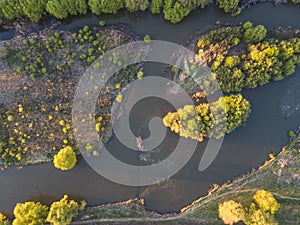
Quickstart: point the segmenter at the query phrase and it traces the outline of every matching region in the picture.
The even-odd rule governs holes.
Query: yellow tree
[[[225,224],[232,225],[237,222],[242,221],[245,219],[245,211],[242,205],[242,204],[236,202],[232,200],[229,200],[219,205],[219,218],[222,219]]]
[[[75,152],[74,151],[71,146],[67,146],[59,151],[57,155],[54,156],[54,160],[53,162],[55,167],[61,170],[67,170],[71,169],[75,166],[77,161]]]
[[[7,218],[4,214],[0,213],[0,225],[8,225],[9,224],[9,220]]]
[[[258,210],[254,203],[252,203],[249,208],[244,221],[246,225],[278,225],[278,223],[272,214],[260,208]]]
[[[79,210],[84,208],[85,204],[86,204],[84,200],[80,206],[76,201],[72,200],[68,200],[68,196],[64,194],[64,197],[59,201],[52,203],[51,208],[50,206],[50,211],[47,218],[47,222],[49,222],[54,225],[67,225],[71,223],[73,218],[78,215]]]
[[[259,206],[259,208],[267,212],[271,212],[269,213],[274,214],[279,210],[280,205],[277,201],[272,194],[264,190],[260,190],[256,192],[253,198],[258,206]]]
[[[46,218],[48,214],[48,207],[41,204],[42,203],[36,202],[38,203],[32,202],[27,202],[23,203],[18,203],[14,209],[14,212],[15,218],[12,224],[15,225],[23,225],[27,224],[34,225],[44,225],[46,221]]]

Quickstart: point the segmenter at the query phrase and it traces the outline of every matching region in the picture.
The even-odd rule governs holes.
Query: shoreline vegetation
[[[222,0],[145,0],[117,0],[112,5],[110,0],[39,0],[35,1],[21,0],[2,0],[0,4],[0,27],[7,29],[13,28],[15,26],[14,21],[25,22],[31,21],[35,23],[39,23],[52,17],[59,20],[78,15],[84,15],[90,12],[98,16],[105,14],[116,14],[123,10],[125,10],[130,13],[140,13],[148,10],[153,14],[163,14],[165,20],[175,24],[180,22],[192,12],[192,11],[208,7],[212,4],[215,4],[226,13],[236,16],[251,6],[263,2],[270,2],[276,5],[291,3],[296,5],[300,3],[300,0],[234,0],[230,1]]]
[[[263,193],[263,196],[269,195],[274,202],[274,212],[278,210],[278,213],[272,217],[273,224],[299,224],[299,217],[300,207],[298,203],[300,200],[300,190],[298,189],[300,182],[300,126],[296,132],[290,132],[291,139],[289,143],[283,147],[280,153],[276,156],[272,156],[260,167],[240,177],[221,185],[214,184],[206,196],[201,197],[189,205],[181,209],[180,213],[164,214],[159,214],[153,211],[146,210],[144,204],[144,200],[136,198],[121,202],[108,204],[92,207],[85,207],[86,203],[83,201],[79,204],[69,199],[67,195],[60,201],[61,207],[69,201],[74,205],[75,211],[71,212],[65,216],[71,224],[124,224],[128,225],[153,224],[180,224],[185,225],[189,224],[216,225],[223,225],[222,219],[218,219],[218,208],[223,203],[233,200],[238,202],[241,206],[246,207],[252,203],[254,194]],[[58,207],[59,202],[54,202],[50,209],[50,213],[52,207],[52,214],[56,214],[54,205]],[[8,224],[7,218],[3,215],[2,216]],[[49,207],[43,206],[46,211]],[[25,204],[19,204],[19,208]],[[29,203],[28,204],[39,204],[41,203]],[[45,212],[44,220],[47,216]],[[267,192],[262,190],[269,190]],[[49,214],[47,220],[50,218]]]
[[[77,153],[71,127],[70,104],[80,73],[106,51],[122,44],[135,40],[143,40],[123,25],[106,26],[101,20],[98,28],[85,26],[75,32],[56,30],[55,25],[49,29],[41,30],[24,35],[18,35],[10,40],[0,42],[0,89],[7,91],[0,96],[0,151],[2,160],[5,165],[23,165],[51,161],[60,149],[71,147]],[[238,201],[245,207],[251,203],[253,194],[260,189],[264,189],[272,193],[281,205],[276,218],[280,224],[290,223],[295,224],[299,223],[299,209],[300,194],[299,190],[300,178],[300,153],[299,149],[300,137],[299,132],[290,132],[291,140],[276,157],[271,155],[270,160],[256,170],[221,186],[213,185],[207,196],[203,197],[181,210],[180,214],[162,215],[145,210],[143,199],[134,199],[119,203],[87,208],[79,212],[73,224],[104,223],[141,224],[146,220],[145,224],[219,224],[224,224],[218,218],[218,205],[228,198]],[[246,88],[254,88],[272,81],[280,80],[294,73],[296,65],[300,63],[300,30],[282,30],[278,29],[266,30],[262,25],[255,26],[249,22],[235,27],[228,26],[216,28],[192,40],[190,46],[212,69],[221,85],[222,90],[227,93],[234,93]],[[106,90],[102,91],[98,103],[96,122],[96,130],[106,140],[111,132],[106,125],[110,119],[109,109],[113,100],[122,101],[118,91],[132,80],[139,78],[142,65],[134,65],[121,71],[115,79],[110,81]],[[95,6],[94,11],[101,10],[96,14],[107,13],[115,13],[124,7],[131,12],[142,11],[150,7],[151,11],[159,13],[162,9],[167,20],[177,23],[187,16],[192,8],[203,7],[210,1],[197,1],[198,6],[189,5],[187,10],[182,4],[186,1],[179,1],[172,5],[169,0],[163,1],[158,0],[150,2],[145,6],[143,1],[134,5],[129,5],[122,1],[116,1],[116,8],[106,11],[105,4]],[[5,17],[2,26],[10,28],[15,20],[22,18],[26,15],[37,22],[46,14],[48,0],[37,0],[38,7],[28,4],[32,1],[18,0],[0,2],[0,18]],[[56,1],[52,0],[48,10],[65,16],[83,14],[89,9],[86,1],[79,1],[75,9],[63,12],[60,6],[56,6]],[[236,1],[239,5],[230,6],[220,0],[216,3],[227,12],[236,15],[248,5],[264,1]],[[191,93],[195,93],[195,86],[184,73],[172,68],[173,75],[181,82],[190,86]],[[195,94],[195,102],[200,101],[201,91]],[[123,64],[117,56],[112,61],[117,64]],[[5,216],[0,213],[0,219],[7,221]],[[289,1],[276,1],[276,3],[285,3]],[[221,33],[230,35],[226,39]],[[97,152],[92,152],[93,156],[98,156]],[[39,12],[42,17],[35,17]],[[46,146],[51,142],[54,146]],[[66,4],[73,4],[66,0]],[[164,9],[160,8],[164,3]]]

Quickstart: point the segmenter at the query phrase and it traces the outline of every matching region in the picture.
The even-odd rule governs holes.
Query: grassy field
[[[258,190],[263,189],[272,193],[281,205],[280,209],[276,215],[276,218],[280,225],[286,225],[290,224],[295,225],[300,224],[300,151],[299,147],[300,143],[300,134],[298,134],[285,146],[279,154],[267,162],[257,170],[238,179],[230,183],[225,184],[211,192],[210,194],[196,201],[182,210],[181,214],[171,215],[160,215],[145,210],[143,206],[143,201],[134,200],[126,202],[93,208],[87,208],[77,219],[73,224],[143,224],[147,225],[158,224],[193,224],[214,225],[223,224],[218,217],[218,205],[230,199],[234,200],[241,203],[247,207],[252,200],[254,193]]]

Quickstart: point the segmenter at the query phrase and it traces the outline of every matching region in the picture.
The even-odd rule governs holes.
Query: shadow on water
[[[180,172],[170,179],[159,184],[140,188],[118,185],[103,178],[97,174],[80,157],[78,165],[72,170],[67,172],[61,172],[53,168],[52,164],[44,164],[26,167],[19,171],[14,167],[0,172],[1,191],[0,198],[0,209],[5,213],[11,214],[14,205],[18,202],[23,202],[29,200],[40,200],[47,203],[60,198],[66,193],[79,200],[84,199],[91,205],[119,201],[138,196],[146,199],[146,208],[160,212],[173,212],[190,203],[201,195],[205,195],[213,183],[221,184],[250,170],[261,164],[267,159],[270,152],[277,153],[288,140],[287,131],[295,129],[300,123],[299,97],[300,73],[299,68],[294,75],[282,81],[272,83],[254,90],[243,91],[244,96],[250,100],[252,105],[252,113],[247,125],[226,136],[220,152],[213,164],[205,171],[201,173],[197,170],[206,142],[199,144],[196,152],[190,161]],[[153,16],[148,13],[140,14],[136,17],[123,12],[115,16],[105,16],[97,17],[89,15],[70,20],[58,27],[62,29],[73,29],[87,24],[92,25],[98,25],[99,19],[104,20],[109,24],[115,24],[120,23],[127,24],[137,33],[141,35],[150,34],[153,39],[165,40],[177,43],[183,43],[196,31],[219,20],[224,23],[237,23],[250,20],[255,23],[265,25],[269,27],[288,26],[299,29],[299,23],[300,19],[299,8],[288,5],[283,5],[275,7],[269,3],[255,5],[235,19],[226,15],[214,6],[201,10],[196,10],[180,24],[174,25],[163,20],[162,16]],[[165,113],[163,107],[157,111],[148,111],[154,105],[143,103],[137,111],[144,115],[146,120],[160,112],[162,117]],[[176,143],[177,136],[169,132],[167,137],[167,141],[160,151],[166,156],[172,147],[172,143]],[[116,141],[112,141],[110,148],[120,157],[128,157],[127,150]],[[145,74],[158,73],[159,67],[148,65],[145,69]],[[0,39],[10,38],[13,34],[8,31],[1,33]],[[140,129],[138,122],[132,126],[133,131]],[[158,102],[156,106],[163,105],[165,104]],[[138,160],[137,155],[133,155],[136,158],[132,161]]]

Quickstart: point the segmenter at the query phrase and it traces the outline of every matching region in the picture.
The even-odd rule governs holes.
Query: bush
[[[253,197],[257,205],[263,210],[272,214],[274,214],[279,210],[280,206],[280,205],[277,201],[272,194],[264,190],[260,190],[255,193],[254,197]]]
[[[262,25],[259,25],[255,27],[251,27],[245,30],[244,34],[244,38],[245,42],[250,43],[248,42],[257,43],[261,41],[266,38],[267,32],[266,28]]]
[[[46,219],[48,214],[48,207],[41,204],[42,203],[36,202],[38,203],[32,202],[27,202],[23,203],[18,203],[15,207],[13,212],[15,217],[12,224],[15,225],[21,225],[30,224],[39,225],[43,225],[46,223]]]
[[[67,146],[59,151],[58,154],[54,156],[54,160],[53,161],[55,167],[61,170],[69,170],[73,168],[76,164],[77,161],[75,152],[74,151],[71,146]]]
[[[104,26],[106,25],[106,22],[102,20],[99,22],[99,25],[103,27]]]
[[[144,42],[146,43],[150,43],[151,41],[151,37],[149,35],[145,35],[144,38]]]
[[[242,205],[242,204],[236,202],[232,200],[229,200],[219,205],[218,212],[219,210],[219,218],[223,220],[224,224],[227,224],[232,225],[240,221],[244,221],[245,219],[245,211]]]
[[[6,216],[1,213],[0,214],[0,225],[9,225],[9,221]]]
[[[64,195],[64,196],[61,200],[57,202],[53,202],[50,208],[50,211],[47,218],[47,222],[49,222],[54,225],[67,225],[71,223],[73,218],[77,216],[79,211],[79,210],[84,208],[85,202],[82,203],[84,207],[81,207],[78,203],[73,200],[68,200],[68,195]]]

